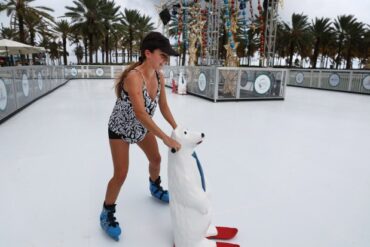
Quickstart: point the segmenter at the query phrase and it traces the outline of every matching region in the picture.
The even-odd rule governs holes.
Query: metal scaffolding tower
[[[265,44],[264,42],[265,58],[266,58],[264,66],[271,67],[273,67],[274,63],[275,46],[276,40],[277,22],[278,10],[278,6],[279,0],[267,0],[266,18],[265,35]]]
[[[207,7],[208,11],[208,24],[207,43],[206,60],[204,65],[220,65],[220,62],[218,56],[219,47],[220,27],[220,13],[221,11],[220,0],[210,0]]]
[[[207,47],[205,51],[205,60],[202,61],[202,65],[218,65],[220,64],[218,56],[220,31],[220,16],[223,0],[211,0],[209,1],[201,0],[201,4],[203,9],[207,9],[208,11],[207,39]],[[162,9],[166,8],[170,10],[176,4],[182,3],[183,7],[182,18],[188,19],[188,16],[186,17],[183,15],[188,14],[188,11],[183,11],[190,6],[193,1],[186,0],[167,0],[167,1],[161,1]]]
[[[219,59],[219,42],[221,22],[221,12],[224,7],[224,0],[200,0],[203,10],[205,7],[208,11],[207,43],[207,48],[205,52],[205,60],[201,62],[204,65],[220,65],[221,63]],[[264,55],[265,59],[263,65],[265,66],[272,67],[274,64],[274,58],[276,37],[277,25],[278,8],[279,0],[264,0],[268,2],[267,3],[265,13],[266,17],[265,22],[265,35],[264,49],[265,53]],[[195,1],[191,0],[162,0],[161,3],[163,9],[165,8],[172,9],[173,5],[181,3],[186,8],[190,6]],[[188,13],[185,10],[183,13],[183,19],[184,17],[184,13]],[[238,7],[238,1],[236,1],[237,5]],[[254,0],[247,0],[252,1]]]

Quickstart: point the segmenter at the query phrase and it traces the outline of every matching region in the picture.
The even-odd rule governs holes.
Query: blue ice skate
[[[161,180],[160,175],[154,183],[149,177],[150,185],[150,191],[152,195],[152,196],[165,203],[169,203],[169,195],[167,190],[163,190],[163,189],[160,184],[161,184]]]
[[[100,216],[100,224],[103,230],[112,238],[117,241],[119,240],[119,237],[121,233],[121,229],[118,222],[117,222],[115,217],[114,216],[116,203],[115,205],[104,206]]]

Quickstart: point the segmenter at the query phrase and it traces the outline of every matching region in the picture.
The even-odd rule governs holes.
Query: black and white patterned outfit
[[[116,102],[109,120],[108,126],[109,134],[110,139],[115,139],[120,138],[126,142],[133,144],[142,141],[146,135],[148,131],[136,117],[133,108],[130,98],[127,92],[122,88],[121,97],[117,98]],[[144,83],[143,90],[144,103],[146,111],[152,118],[154,114],[158,103],[160,92],[160,88],[161,88],[159,76],[156,71],[156,75],[158,83],[158,87],[156,95],[154,99],[150,97],[146,87],[146,83],[142,74],[143,79]],[[140,73],[142,73],[138,70],[134,69]]]

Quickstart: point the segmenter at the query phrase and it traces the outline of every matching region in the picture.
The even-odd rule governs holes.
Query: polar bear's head
[[[204,133],[198,132],[189,131],[189,130],[178,126],[175,130],[173,130],[171,137],[177,141],[181,144],[181,149],[190,149],[192,150],[198,145],[202,142],[205,136]]]

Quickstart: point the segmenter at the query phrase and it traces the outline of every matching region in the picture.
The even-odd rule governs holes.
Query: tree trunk
[[[89,36],[89,63],[92,64],[93,62],[93,34],[90,33],[88,36]]]
[[[116,60],[116,64],[118,64],[118,45],[116,41],[115,50]]]
[[[18,15],[18,20],[19,34],[20,42],[22,43],[26,43],[25,40],[24,24],[24,20],[22,15],[18,14],[17,17]],[[18,9],[17,11],[19,11]]]
[[[292,62],[294,54],[294,46],[292,42],[290,43],[289,56],[289,66],[291,69],[292,65]]]
[[[315,69],[316,67],[318,57],[320,44],[320,38],[318,38],[315,44],[313,57],[312,64],[312,68]]]
[[[67,46],[66,42],[66,38],[64,35],[62,39],[63,45],[63,60],[65,67],[67,64],[67,51],[66,44]]]
[[[106,62],[108,65],[109,57],[109,34],[108,31],[105,37],[105,46],[106,58]]]
[[[132,62],[132,58],[133,46],[133,33],[131,29],[129,32],[129,45],[128,58],[129,62]]]
[[[31,45],[34,46],[35,46],[35,41],[34,43],[35,37],[35,33],[32,31],[30,31],[30,37]],[[34,65],[35,63],[35,54],[32,54],[32,61]]]
[[[351,60],[351,48],[352,50],[351,40],[349,43],[347,55],[346,60],[346,69],[351,69],[352,66],[350,65],[352,65]]]
[[[98,61],[98,47],[95,51],[95,62],[97,65]]]
[[[87,64],[87,56],[88,58],[87,52],[88,42],[86,38],[84,38],[84,43],[83,41],[84,45],[85,50],[84,48],[85,52],[85,64]]]
[[[104,50],[102,48],[101,52],[102,64],[104,64]]]
[[[341,61],[341,57],[342,47],[343,38],[340,38],[338,49],[337,58],[335,60],[336,64],[336,68],[337,70]]]

